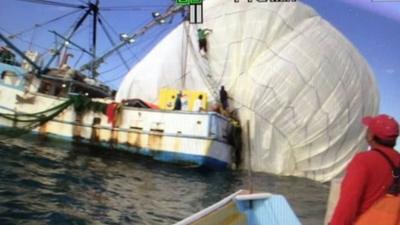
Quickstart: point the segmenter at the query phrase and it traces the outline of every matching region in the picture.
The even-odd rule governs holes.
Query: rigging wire
[[[159,18],[155,18],[152,20],[141,29],[130,36],[126,36],[126,41],[132,41],[132,39],[136,38],[143,35],[146,31],[160,23],[165,19],[169,17],[176,12],[181,10],[183,6],[179,5],[178,6],[170,7],[169,8],[165,13],[158,15],[160,16]],[[107,58],[111,55],[118,49],[126,45],[128,43],[126,42],[120,42],[118,45],[111,49],[105,52],[102,56],[87,63],[82,66],[81,65],[80,71],[85,70],[87,70],[94,63],[97,67],[101,65],[100,64],[104,62],[105,58]]]
[[[92,53],[87,50],[83,47],[74,42],[70,39],[69,42],[70,44],[69,49],[74,50],[81,51],[91,56],[92,56]],[[59,34],[55,31],[50,31],[50,33],[54,34],[56,38],[59,38],[65,42],[66,40],[63,35]],[[75,35],[77,35],[79,33],[84,31],[89,28],[90,25],[86,25],[76,32]],[[56,45],[58,45],[58,42],[56,42]]]
[[[104,16],[100,15],[100,16],[102,20],[105,24],[105,25],[109,27],[109,30],[110,28],[113,33],[114,31],[114,35],[115,33],[117,37],[118,36],[120,35],[114,28],[105,18]],[[127,45],[127,47],[131,54],[135,54],[131,48],[131,45]]]
[[[103,15],[100,15],[101,19],[102,17],[102,22],[104,22],[107,27],[108,25],[109,30],[110,28],[112,32],[114,32],[115,35],[118,36],[121,34],[117,32],[111,24],[107,21]],[[129,50],[132,53],[130,54],[135,54],[131,48],[131,45],[126,45],[126,46]],[[142,27],[145,25],[143,24],[141,27]]]
[[[19,36],[27,32],[34,30],[39,27],[41,27],[45,25],[49,24],[56,21],[81,11],[81,9],[76,10],[72,11],[60,16],[45,22],[38,24],[36,24],[32,27],[18,32],[14,34],[9,35],[8,38],[11,39],[16,38],[14,37]]]
[[[101,19],[99,18],[98,20],[100,25],[103,29],[104,33],[105,33],[107,38],[113,47],[114,46],[116,45],[111,36],[111,35],[106,28],[104,24],[103,24]],[[123,57],[121,53],[121,51],[117,50],[117,53],[121,60],[125,66],[128,71],[130,69],[126,61]],[[99,14],[100,16],[101,18],[101,14]]]
[[[108,26],[110,30],[116,34],[118,37],[119,33],[114,29],[113,25],[112,27],[110,23],[108,23],[108,22],[102,14],[99,14],[99,16],[102,20],[102,22],[103,22]]]
[[[105,70],[101,72],[99,73],[103,75],[105,75],[103,74],[109,73],[116,70],[122,66],[123,66],[123,63],[121,63],[107,70]],[[115,78],[111,78],[110,80],[102,81],[105,83],[114,81],[119,79],[123,77],[124,76],[126,75],[124,74],[122,75],[121,75]],[[137,56],[132,56],[127,59],[127,62],[129,62],[134,59],[136,60]]]
[[[124,52],[128,50],[130,51],[131,55],[133,55],[132,57],[128,58],[127,62],[134,58],[136,58],[136,60],[140,60],[139,59],[135,53],[132,50],[130,45],[126,45],[127,48],[126,48],[122,50],[117,50],[120,52]],[[117,69],[123,65],[122,63],[110,69],[100,72],[100,74],[108,73]],[[103,20],[113,31],[115,33],[119,36],[119,35],[111,25],[105,20]],[[103,19],[105,18],[101,15]],[[130,69],[129,67],[128,70]]]
[[[28,44],[32,43],[31,42],[22,38],[18,37],[15,38],[22,42]],[[34,43],[31,44],[36,47],[41,49],[48,50],[48,48],[46,47],[44,47]],[[11,33],[9,32],[5,29],[1,27],[0,28],[0,29],[9,34]]]
[[[182,62],[183,62],[181,66],[182,76],[183,77],[182,82],[182,87],[184,87],[186,82],[186,78],[187,72],[186,74],[187,69],[188,55],[189,51],[188,50],[190,36],[189,33],[189,29],[188,27],[189,25],[184,22],[182,25],[184,26],[183,33],[184,36],[185,34],[187,39],[185,44],[185,38],[182,38],[182,51],[184,51],[184,54],[182,54]]]
[[[24,39],[20,37],[22,34],[28,32],[32,30],[36,31],[36,28],[41,27],[45,25],[49,24],[56,21],[81,11],[81,9],[77,9],[79,10],[74,10],[72,11],[55,18],[48,21],[44,22],[40,24],[35,24],[35,26],[31,28],[27,29],[26,29],[15,34],[12,34],[3,28],[1,28],[1,29],[9,34],[8,37],[10,39],[16,39],[24,43],[28,44],[30,50],[30,46],[34,46],[37,48],[44,50],[39,54],[43,56],[48,53],[48,51],[52,48],[42,46],[38,44],[33,42],[33,36],[30,41]]]
[[[45,5],[56,6],[72,8],[76,8],[81,9],[87,8],[87,6],[83,5],[79,5],[67,3],[55,2],[56,1],[42,0],[17,0],[20,1],[32,3]]]
[[[149,42],[150,42],[147,46],[146,48],[141,48],[142,52],[145,52],[149,50],[152,45],[151,45],[154,41],[159,39],[162,35],[164,35],[167,30],[168,32],[168,28],[170,28],[166,26],[161,30],[157,33],[157,34],[150,38],[148,38]],[[103,81],[105,83],[110,83],[120,79],[124,77],[127,74],[123,74],[115,78],[113,78],[109,80]],[[101,72],[101,74],[103,74],[108,73],[117,69],[121,66],[123,65],[121,64],[118,65],[106,71]],[[129,58],[128,57],[128,61],[134,58],[136,58],[136,60],[138,60],[140,59],[136,56],[138,55],[135,55]]]
[[[82,58],[84,54],[84,53],[82,50],[81,53],[78,58],[75,62],[75,63],[73,67],[74,68],[76,68]]]
[[[144,4],[146,5],[137,5],[117,6],[112,6],[100,7],[99,9],[103,11],[143,11],[152,10],[156,7],[164,7],[169,5],[148,5]],[[72,8],[84,9],[89,7],[90,2],[85,2],[81,0],[78,0],[85,5],[80,5],[68,3],[59,2],[47,0],[19,0],[17,1],[22,1],[32,3],[45,5],[56,6]]]
[[[136,5],[118,6],[107,6],[101,7],[99,8],[103,11],[144,11],[153,10],[156,8],[167,7],[171,5],[149,5],[145,4],[143,5]]]
[[[77,25],[79,24],[82,17],[78,17],[78,19],[73,23],[71,25],[68,30],[61,35],[64,36],[68,36],[73,32],[75,32],[75,35],[83,31],[85,27],[84,28],[80,27],[81,29],[76,28]],[[56,44],[54,48],[56,52],[55,52],[58,56],[58,60],[60,63],[61,59],[61,53],[63,48],[65,48],[66,42],[67,41],[62,40],[59,46],[57,42],[54,44]],[[87,15],[87,9],[86,11],[82,13],[83,17],[86,13]],[[49,62],[51,61],[56,58],[54,58],[52,57]],[[72,38],[71,36],[70,40]],[[63,47],[60,47],[61,46]]]
[[[90,24],[86,24],[88,25],[83,26],[78,30],[75,32],[75,36],[76,35],[85,31],[91,27]],[[67,36],[68,32],[73,29],[73,25],[72,24],[69,28],[69,31],[67,31],[62,34],[59,35],[64,37]],[[57,40],[58,40],[59,37],[61,41],[61,42],[65,42],[66,41],[56,35],[54,35],[56,39]],[[58,46],[59,42],[57,41],[55,42],[56,47]],[[81,50],[73,48],[72,46],[70,49],[73,49],[81,51]],[[87,49],[84,50],[88,51]],[[81,48],[85,49],[82,47],[81,47]]]
[[[139,8],[123,9],[112,9],[101,7],[100,6],[100,10],[105,11],[152,11],[155,9],[153,8],[143,8],[143,7],[141,8],[137,7]]]
[[[69,45],[71,46],[68,46],[69,51],[75,51],[80,53],[78,58],[75,62],[74,65],[74,69],[80,61],[85,55],[85,52],[86,54],[87,55],[91,55],[87,53],[89,51],[87,50],[83,51],[82,50],[78,48],[73,45]],[[87,24],[87,25],[80,28],[75,34],[76,35],[83,32],[89,30],[87,29],[91,28],[90,24]],[[71,28],[69,29],[72,29],[72,25]],[[86,52],[84,51],[88,51]]]
[[[35,35],[36,31],[35,33],[36,29],[34,29],[31,36],[30,42],[28,48],[30,51],[32,48],[32,46]]]

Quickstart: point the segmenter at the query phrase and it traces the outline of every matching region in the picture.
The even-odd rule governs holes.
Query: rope
[[[185,85],[186,81],[187,70],[187,66],[188,60],[187,62],[188,56],[188,47],[189,43],[188,39],[190,39],[190,35],[188,31],[188,27],[189,25],[187,23],[183,22],[184,29],[183,30],[183,36],[186,37],[186,42],[184,38],[182,38],[182,51],[184,51],[182,55],[182,62],[183,62],[181,67],[182,75],[182,89]]]
[[[108,31],[106,27],[102,22],[103,20],[106,21],[102,18],[101,14],[98,15],[100,16],[99,21],[98,19],[100,25],[103,29],[104,33],[105,33],[107,38],[113,47],[117,45],[116,44],[113,40],[111,35]],[[129,67],[126,60],[123,57],[120,51],[118,50],[117,49],[117,53],[119,57],[125,66],[128,71],[129,71],[130,68]]]

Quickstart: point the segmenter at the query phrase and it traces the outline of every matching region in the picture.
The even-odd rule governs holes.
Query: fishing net
[[[94,102],[89,98],[84,96],[78,95],[71,96],[65,101],[53,107],[40,112],[32,113],[0,113],[0,117],[2,117],[13,122],[13,127],[0,127],[0,135],[11,137],[17,137],[27,133],[51,120],[52,120],[69,107],[73,107],[76,113],[84,113],[84,111],[89,111],[100,112],[104,113],[107,106],[106,104],[99,102]]]

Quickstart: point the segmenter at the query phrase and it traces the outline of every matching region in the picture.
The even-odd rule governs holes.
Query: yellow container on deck
[[[173,110],[176,99],[177,94],[178,95],[179,91],[178,89],[168,88],[164,88],[160,90],[159,99],[159,104],[160,109],[169,110]],[[207,93],[203,91],[189,90],[182,90],[182,94],[186,96],[188,103],[188,111],[193,111],[193,108],[195,100],[201,95],[203,96],[202,101],[202,107],[203,109],[207,109]]]

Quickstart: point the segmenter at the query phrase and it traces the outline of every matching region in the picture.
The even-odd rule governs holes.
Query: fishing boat
[[[206,167],[214,169],[223,169],[231,166],[234,149],[231,139],[233,126],[229,119],[217,112],[205,111],[198,112],[166,109],[161,109],[153,104],[139,99],[126,99],[120,103],[114,100],[115,91],[97,79],[97,68],[109,55],[113,54],[126,45],[132,43],[151,28],[161,24],[165,20],[177,13],[184,13],[182,5],[173,4],[163,13],[157,13],[153,15],[153,19],[131,35],[121,35],[121,42],[114,45],[112,49],[99,56],[96,55],[96,25],[99,20],[100,0],[90,1],[82,5],[67,4],[54,1],[35,1],[41,3],[52,4],[60,6],[69,6],[81,9],[84,13],[67,36],[62,36],[59,32],[51,31],[54,35],[63,40],[59,46],[54,50],[54,54],[44,66],[40,66],[38,54],[34,52],[24,52],[12,43],[9,37],[0,32],[0,39],[9,47],[1,49],[0,66],[0,124],[2,128],[1,134],[13,136],[28,132],[47,137],[51,137],[113,149],[119,149],[152,157],[157,160],[174,163]],[[67,64],[68,56],[65,50],[68,44],[76,46],[84,51],[85,49],[74,43],[72,38],[86,18],[93,16],[93,39],[91,51],[86,51],[92,58],[89,62],[77,68],[72,68]],[[62,55],[60,66],[52,67],[54,61],[57,55]],[[22,63],[17,62],[15,54],[23,59]],[[208,103],[203,101],[204,106]]]
[[[301,224],[286,200],[284,196],[267,193],[249,193],[249,191],[241,190],[236,192],[216,203],[176,223],[175,225],[218,225],[222,224],[231,225],[299,225]]]

